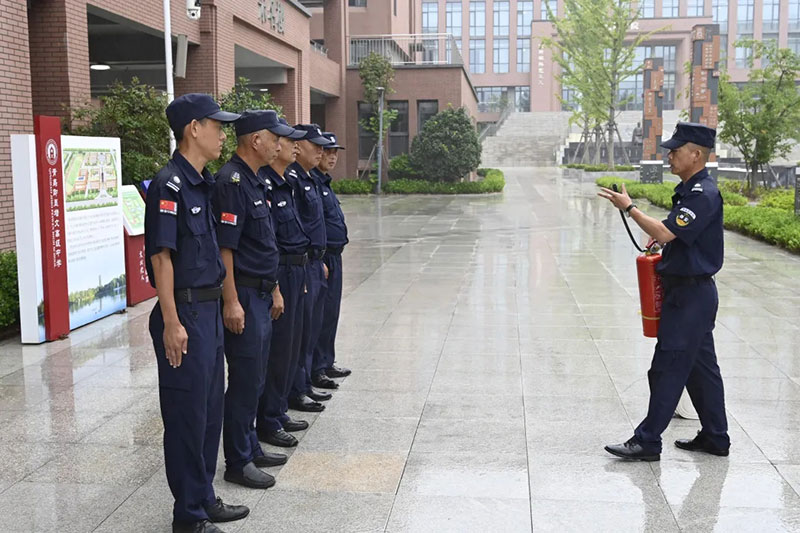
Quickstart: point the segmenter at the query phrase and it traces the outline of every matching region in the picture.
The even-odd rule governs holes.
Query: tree
[[[476,130],[465,108],[456,108],[451,107],[436,114],[425,123],[422,130],[413,140],[410,155],[411,168],[419,174],[432,181],[459,181],[467,174],[477,169],[481,159],[481,147]]]
[[[545,38],[542,43],[553,51],[554,60],[560,67],[561,73],[557,76],[563,87],[572,89],[576,95],[580,109],[574,119],[585,127],[582,142],[587,143],[589,136],[594,135],[596,147],[602,142],[606,145],[609,168],[614,168],[614,155],[615,137],[622,142],[616,123],[617,113],[633,96],[620,97],[619,89],[622,82],[640,71],[642,65],[634,65],[636,49],[656,32],[630,34],[639,19],[639,13],[633,6],[632,0],[565,0],[563,17],[555,17],[547,4],[549,17],[553,23],[557,38]]]
[[[360,120],[361,126],[378,138],[380,129],[379,124],[379,104],[381,96],[380,86],[384,89],[384,97],[395,92],[391,86],[394,79],[394,70],[388,58],[375,52],[370,53],[359,62],[359,75],[363,86],[364,101],[371,105],[372,113],[368,118]],[[384,109],[383,116],[383,138],[386,139],[386,133],[398,114],[397,110]]]
[[[72,118],[71,126],[65,125],[65,134],[95,136],[120,137],[122,178],[124,184],[137,184],[143,180],[152,178],[169,159],[169,126],[165,113],[167,102],[165,94],[153,87],[139,82],[135,76],[127,86],[117,81],[110,87],[108,94],[100,97],[101,106],[89,104],[69,110]]]
[[[751,48],[753,52],[748,61],[750,69],[747,82],[740,88],[731,82],[728,73],[723,73],[720,81],[718,114],[720,123],[724,125],[719,134],[719,139],[732,145],[740,151],[747,167],[751,194],[755,192],[758,182],[757,173],[776,158],[786,156],[800,137],[800,95],[794,81],[800,76],[800,57],[787,48],[780,48],[772,41],[741,40],[735,43],[735,47]],[[761,59],[762,68],[753,68],[754,59]]]
[[[218,101],[222,110],[236,113],[240,113],[246,110],[274,110],[282,115],[282,108],[274,102],[272,95],[265,91],[254,92],[249,86],[249,79],[245,77],[239,77],[231,90],[221,95]],[[232,156],[236,150],[237,140],[233,126],[227,124],[226,129],[227,137],[222,149],[221,155],[218,160],[209,162],[207,168],[213,173],[217,172]]]

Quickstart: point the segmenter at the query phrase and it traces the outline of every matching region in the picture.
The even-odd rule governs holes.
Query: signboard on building
[[[71,330],[126,308],[125,290],[126,284],[122,218],[120,142],[115,138],[54,136],[53,141],[60,146],[55,173],[49,163],[52,150],[46,141],[43,153],[35,136],[13,135],[12,140],[12,158],[17,236],[18,269],[22,342],[38,343],[59,338]],[[42,160],[33,154],[44,154],[46,170],[50,179],[45,183],[30,178],[37,173],[41,176]]]
[[[272,30],[282,34],[284,33],[285,14],[283,2],[280,0],[258,0],[259,18],[262,24],[266,24],[269,23]]]

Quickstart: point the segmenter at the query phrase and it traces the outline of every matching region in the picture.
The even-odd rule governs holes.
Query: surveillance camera
[[[186,0],[186,9],[188,18],[194,20],[198,20],[201,15],[201,0]]]

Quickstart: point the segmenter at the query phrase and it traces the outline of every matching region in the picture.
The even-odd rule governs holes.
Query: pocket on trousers
[[[193,387],[193,381],[192,376],[187,369],[181,367],[173,368],[167,363],[159,366],[159,387],[162,388],[191,392]]]

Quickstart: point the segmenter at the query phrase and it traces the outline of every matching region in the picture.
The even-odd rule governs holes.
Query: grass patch
[[[614,171],[618,172],[633,171],[637,169],[631,165],[616,165],[613,170],[608,166],[604,164],[591,164],[571,163],[562,166],[565,168],[583,170],[587,172],[603,172]]]
[[[670,183],[652,184],[643,184],[636,180],[624,179],[614,176],[604,176],[596,180],[597,185],[611,189],[611,185],[615,183],[619,185],[624,184],[629,195],[633,198],[645,198],[653,204],[666,209],[672,209],[672,197],[674,193],[674,184]],[[747,198],[737,193],[721,190],[724,205],[743,206],[747,204]]]

